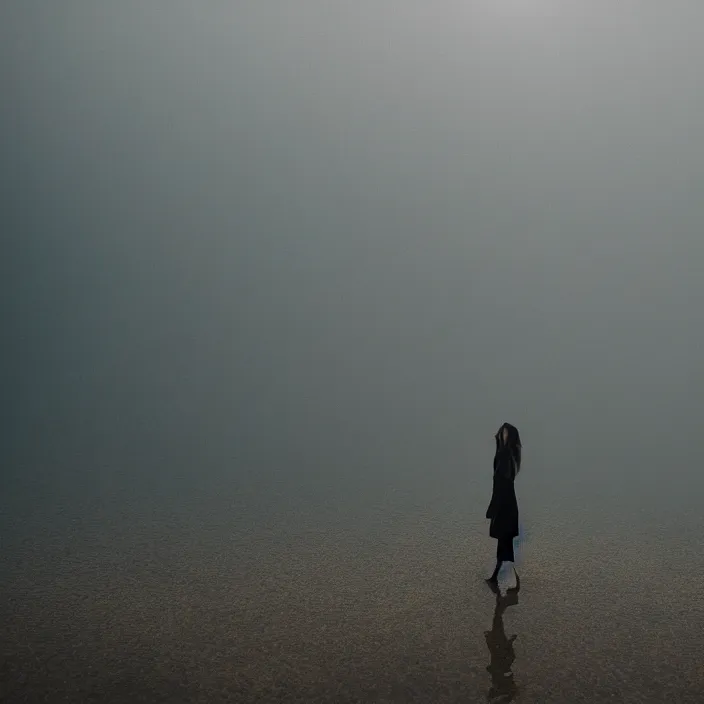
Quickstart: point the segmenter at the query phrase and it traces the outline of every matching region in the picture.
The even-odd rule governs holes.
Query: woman
[[[486,518],[490,520],[490,536],[498,540],[496,569],[487,581],[495,584],[498,580],[498,574],[503,562],[514,562],[513,540],[518,534],[518,508],[514,485],[515,478],[520,470],[521,460],[521,443],[518,429],[508,423],[504,423],[495,436],[496,444],[496,451],[494,459],[493,491],[491,501],[486,513]]]

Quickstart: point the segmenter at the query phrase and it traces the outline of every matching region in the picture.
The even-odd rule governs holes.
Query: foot
[[[493,580],[490,578],[485,580],[486,583],[492,592],[498,597],[500,596],[500,591],[499,586],[497,580]]]
[[[505,563],[505,569],[501,576],[502,585],[504,583],[507,590],[514,590],[518,582],[518,576],[512,563]]]

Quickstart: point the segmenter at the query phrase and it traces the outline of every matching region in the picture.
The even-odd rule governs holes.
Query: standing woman
[[[514,562],[513,539],[519,534],[518,525],[518,506],[513,482],[521,468],[521,441],[517,428],[508,423],[504,423],[495,436],[496,444],[496,451],[494,459],[493,491],[491,501],[486,513],[486,518],[490,520],[490,536],[498,541],[496,567],[488,582],[497,583],[499,571],[503,562]]]

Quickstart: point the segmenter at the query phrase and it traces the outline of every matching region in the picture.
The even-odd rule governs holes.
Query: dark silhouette
[[[490,520],[490,537],[497,539],[497,561],[495,569],[488,582],[497,583],[499,571],[503,562],[514,562],[513,540],[519,533],[518,508],[514,485],[515,478],[520,470],[522,451],[520,436],[517,428],[508,423],[504,423],[495,435],[496,449],[493,465],[494,469],[492,498],[486,512],[486,518]]]
[[[517,576],[516,587],[507,591],[503,596],[494,582],[489,583],[496,596],[496,603],[493,620],[492,629],[484,634],[491,657],[490,663],[486,669],[490,673],[492,680],[487,696],[488,701],[493,703],[504,702],[512,702],[518,691],[511,668],[515,658],[513,643],[517,637],[514,633],[510,638],[506,636],[503,623],[503,614],[507,607],[518,604],[518,593],[520,589],[520,581]]]

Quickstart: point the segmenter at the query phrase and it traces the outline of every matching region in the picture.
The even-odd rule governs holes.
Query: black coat
[[[486,518],[490,520],[490,537],[495,538],[512,538],[518,536],[518,506],[514,486],[514,482],[517,471],[517,464],[509,446],[501,446],[497,451],[494,461],[493,491],[491,501],[486,513]]]

